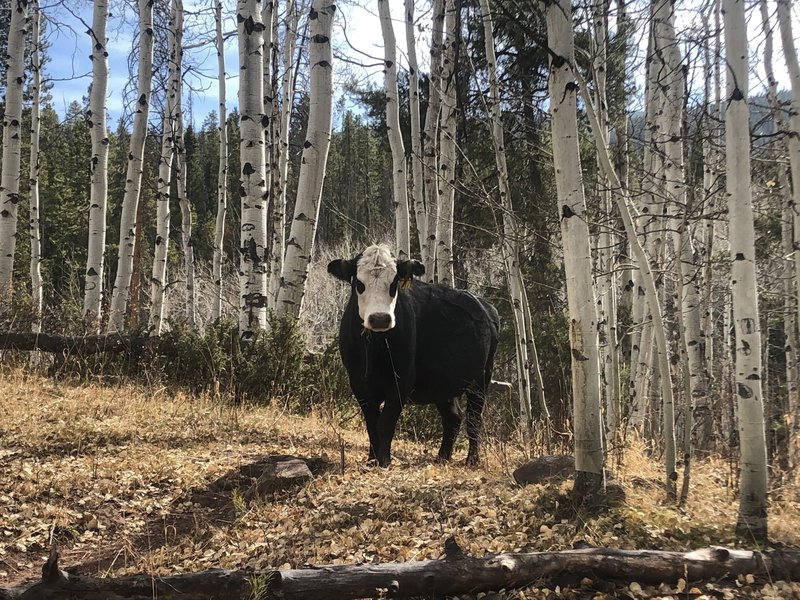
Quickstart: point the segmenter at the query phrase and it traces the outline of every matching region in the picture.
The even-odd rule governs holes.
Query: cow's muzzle
[[[387,331],[393,327],[393,322],[392,315],[388,313],[373,313],[368,316],[366,325],[371,331],[380,332]]]

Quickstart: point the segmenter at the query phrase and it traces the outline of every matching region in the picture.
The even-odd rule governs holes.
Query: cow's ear
[[[356,263],[355,259],[347,260],[341,259],[337,259],[330,262],[327,267],[328,273],[345,282],[350,283],[356,274]]]
[[[416,260],[403,260],[397,262],[397,273],[398,277],[403,283],[401,287],[404,289],[410,286],[413,276],[422,276],[425,272],[425,268],[423,264]]]

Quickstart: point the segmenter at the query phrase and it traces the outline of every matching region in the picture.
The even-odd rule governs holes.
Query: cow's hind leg
[[[473,466],[478,464],[479,460],[479,441],[482,419],[482,415],[485,398],[485,390],[472,390],[467,392],[467,432],[469,443],[469,447],[467,459],[467,464]]]
[[[462,420],[456,399],[451,399],[447,401],[438,403],[436,405],[441,417],[443,433],[441,446],[437,456],[439,460],[447,461],[451,459],[453,446],[461,425]]]
[[[378,427],[378,422],[380,414],[379,406],[375,403],[368,400],[359,400],[359,404],[361,408],[364,417],[370,444],[368,458],[368,462],[373,462],[377,460],[377,454],[379,442]]]

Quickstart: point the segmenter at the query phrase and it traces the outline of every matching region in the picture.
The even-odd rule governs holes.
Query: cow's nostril
[[[390,314],[386,313],[372,313],[368,318],[368,324],[370,329],[377,330],[385,330],[391,327],[392,318]]]

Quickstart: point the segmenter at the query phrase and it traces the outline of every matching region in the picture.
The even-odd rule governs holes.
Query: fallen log
[[[0,332],[0,350],[41,351],[55,353],[78,354],[94,354],[102,352],[123,352],[142,348],[157,338],[123,336],[119,334],[72,336],[53,334],[25,332],[7,332]]]
[[[790,581],[800,581],[800,550],[752,551],[715,547],[688,552],[591,548],[553,552],[503,554],[482,558],[467,557],[451,537],[445,544],[445,559],[397,563],[337,565],[269,571],[208,570],[194,573],[157,577],[144,574],[118,578],[100,578],[66,573],[58,568],[56,551],[44,565],[42,580],[26,586],[0,589],[0,600],[65,600],[69,598],[145,600],[159,599],[204,600],[215,598],[245,598],[254,593],[258,598],[336,600],[376,597],[406,598],[414,596],[451,595],[524,587],[532,584],[567,585],[589,580],[607,582],[674,583],[683,578],[688,585],[711,580],[734,579],[739,575]]]

